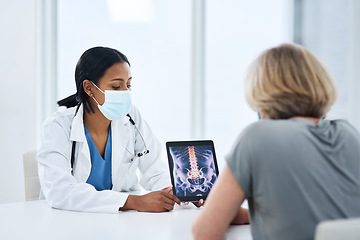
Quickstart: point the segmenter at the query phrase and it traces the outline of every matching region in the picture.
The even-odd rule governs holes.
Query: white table
[[[31,201],[18,203],[0,204],[0,239],[5,240],[10,239],[63,240],[76,239],[83,240],[140,239],[175,240],[179,239],[183,240],[192,239],[191,230],[191,225],[194,218],[202,209],[197,209],[193,206],[176,206],[173,211],[165,213],[143,213],[132,211],[115,214],[86,213],[52,209],[45,201]],[[239,226],[231,226],[227,233],[227,239],[251,239],[250,225],[243,225]]]

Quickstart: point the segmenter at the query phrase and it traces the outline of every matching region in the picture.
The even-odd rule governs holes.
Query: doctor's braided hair
[[[77,63],[75,71],[75,80],[77,91],[77,93],[72,95],[57,102],[59,106],[66,106],[67,108],[76,106],[82,103],[84,108],[87,112],[94,112],[94,111],[89,103],[89,97],[84,90],[83,85],[83,81],[87,79],[91,81],[95,84],[97,84],[100,78],[104,75],[106,70],[108,69],[116,63],[121,63],[125,62],[130,64],[126,56],[120,52],[118,50],[106,47],[94,47],[85,51],[81,56]]]

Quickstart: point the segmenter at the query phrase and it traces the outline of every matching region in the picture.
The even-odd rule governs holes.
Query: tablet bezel
[[[166,147],[168,162],[170,174],[171,181],[173,188],[173,193],[180,201],[185,202],[197,202],[201,199],[205,200],[207,198],[208,194],[201,196],[178,196],[176,195],[174,178],[173,173],[173,168],[174,166],[172,158],[170,151],[170,147],[183,146],[192,146],[207,145],[211,146],[211,148],[213,155],[214,167],[215,165],[216,178],[218,178],[219,173],[215,149],[214,144],[212,140],[193,140],[189,141],[170,141],[166,142]]]

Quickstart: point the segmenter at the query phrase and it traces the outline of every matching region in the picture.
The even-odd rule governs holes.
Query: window
[[[292,42],[292,15],[290,1],[283,0],[269,1],[264,0],[252,1],[222,0],[224,1],[207,0],[206,25],[206,115],[205,121],[206,127],[205,133],[207,138],[214,139],[220,167],[223,162],[223,158],[229,151],[236,138],[243,129],[249,124],[257,120],[257,114],[248,107],[245,99],[243,86],[247,68],[254,59],[265,49],[286,42]]]

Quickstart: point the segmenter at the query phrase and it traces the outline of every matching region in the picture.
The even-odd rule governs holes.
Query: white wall
[[[0,141],[0,203],[19,201],[24,201],[24,184],[22,158],[22,154],[27,151],[36,149],[36,134],[38,130],[36,128],[36,84],[35,80],[36,68],[36,0],[0,0],[0,28],[1,32],[0,43],[0,129],[1,136]]]

